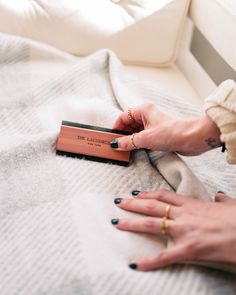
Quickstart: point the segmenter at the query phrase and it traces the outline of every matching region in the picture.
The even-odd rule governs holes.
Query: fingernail
[[[111,148],[115,148],[113,149],[118,148],[118,141],[119,140],[115,139],[111,141],[110,144]]]
[[[217,193],[222,194],[226,194],[224,192],[219,190]]]
[[[135,263],[131,263],[130,265],[129,263],[129,268],[133,269],[134,270],[138,269],[137,268],[137,264]]]
[[[115,204],[120,204],[122,200],[122,198],[115,198],[114,201]]]
[[[111,222],[113,225],[117,225],[119,223],[119,219],[112,219]]]
[[[139,190],[133,190],[132,193],[133,196],[137,196],[140,192]]]

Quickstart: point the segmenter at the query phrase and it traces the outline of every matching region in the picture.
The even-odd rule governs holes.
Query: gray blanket
[[[99,295],[178,294],[236,294],[236,284],[232,274],[200,266],[182,264],[155,271],[145,273],[132,271],[127,267],[129,259],[146,255],[151,255],[168,246],[168,241],[160,237],[117,231],[110,223],[111,218],[137,215],[119,210],[112,201],[116,197],[129,197],[132,190],[153,190],[164,187],[199,198],[210,198],[220,189],[232,195],[236,193],[235,168],[226,164],[224,157],[219,151],[213,151],[202,156],[182,159],[176,155],[154,152],[136,151],[128,168],[83,160],[56,156],[55,151],[55,144],[62,120],[66,120],[106,127],[111,127],[116,117],[125,109],[148,101],[153,101],[163,108],[180,116],[199,116],[199,111],[180,98],[167,96],[159,91],[155,85],[127,74],[123,66],[112,52],[105,50],[100,51],[82,60],[42,44],[19,38],[1,34],[0,39],[0,239],[0,295],[36,295],[42,294],[68,295],[72,294]]]

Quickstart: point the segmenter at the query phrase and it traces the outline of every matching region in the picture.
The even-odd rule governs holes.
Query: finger
[[[146,146],[145,140],[146,136],[144,135],[148,132],[146,131],[141,131],[141,132],[131,135],[125,136],[115,139],[110,142],[111,147],[114,149],[122,151],[130,151],[139,148],[145,148]]]
[[[151,199],[155,199],[159,201],[167,203],[172,205],[179,206],[183,205],[185,202],[189,200],[189,198],[176,193],[176,192],[171,191],[166,189],[161,189],[154,191],[141,192],[134,198],[137,199],[147,199],[145,198]]]
[[[129,266],[134,269],[145,271],[157,269],[179,262],[183,260],[186,260],[186,251],[185,247],[181,246],[174,246],[173,248],[166,250],[161,251],[160,253],[154,256],[148,257],[136,262],[132,262]]]
[[[142,217],[144,218],[130,219],[118,219],[120,220],[114,219],[116,220],[115,224],[112,219],[112,223],[117,227],[115,228],[126,231],[137,232],[147,233],[154,234],[161,234],[162,228],[162,219],[158,218],[150,217]],[[168,220],[168,229],[167,231],[168,235],[171,235],[174,222],[173,220]]]
[[[215,196],[215,201],[218,202],[225,202],[232,201],[234,200],[230,197],[222,193],[217,193]]]
[[[168,204],[161,202],[158,201],[154,199],[126,199],[116,198],[114,201],[116,205],[120,208],[125,210],[143,214],[150,216],[157,217],[162,217],[166,215],[166,212]],[[172,206],[169,211],[168,218],[174,219],[174,218],[177,214],[176,209],[178,212],[178,208]]]
[[[132,130],[138,127],[139,126],[143,126],[142,117],[141,119],[140,112],[140,107],[138,108],[129,109],[131,110],[132,119],[128,114],[128,110],[127,110],[120,115],[115,122],[112,128],[114,129],[123,130],[127,130],[127,128]]]

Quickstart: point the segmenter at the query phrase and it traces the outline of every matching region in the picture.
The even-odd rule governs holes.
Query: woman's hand
[[[183,155],[191,156],[200,154],[214,148],[221,146],[220,137],[220,132],[217,126],[207,115],[197,118],[185,120],[181,120],[161,111],[155,104],[149,103],[122,113],[113,125],[113,129],[123,130],[130,133],[137,133],[134,137],[130,136],[126,136],[116,139],[111,142],[111,147],[116,149],[125,151],[134,149],[135,147],[163,151],[175,151]]]
[[[217,194],[215,198],[216,202],[205,201],[180,195],[174,192],[162,189],[157,191],[139,193],[137,197],[133,199],[123,199],[119,198],[115,199],[115,203],[122,209],[143,214],[143,218],[129,219],[113,219],[112,222],[118,229],[128,231],[155,234],[161,234],[163,227],[163,217],[166,213],[167,206],[170,204],[169,219],[166,220],[168,227],[165,233],[173,239],[174,246],[168,249],[161,251],[157,255],[136,260],[129,265],[132,269],[143,270],[151,270],[160,268],[175,263],[182,261],[196,261],[215,262],[236,263],[236,201],[225,195],[221,194]]]

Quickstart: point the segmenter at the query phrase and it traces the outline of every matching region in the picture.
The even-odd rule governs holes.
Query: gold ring
[[[161,228],[161,232],[163,235],[167,235],[167,231],[169,227],[167,222],[167,218],[164,216],[162,219]]]
[[[165,212],[164,216],[167,220],[169,218],[171,206],[169,203],[165,208]]]
[[[132,113],[132,109],[130,107],[127,112],[128,118],[133,121],[135,121],[135,119]]]
[[[135,145],[134,140],[134,136],[138,133],[133,133],[131,136],[131,144],[133,148],[133,149],[137,149],[139,148]]]

